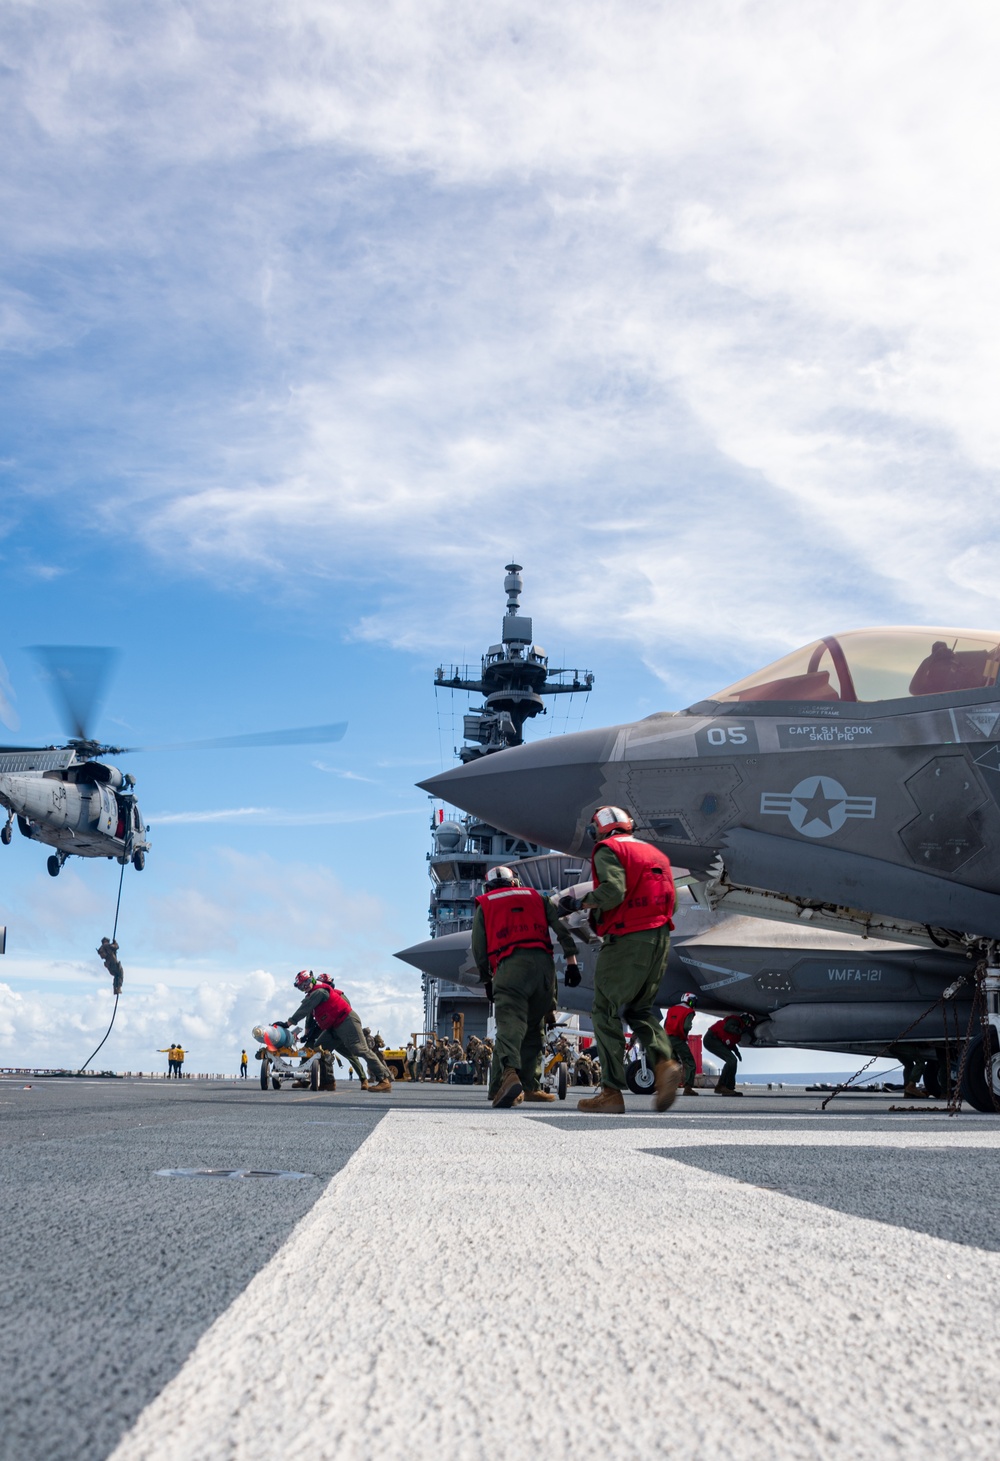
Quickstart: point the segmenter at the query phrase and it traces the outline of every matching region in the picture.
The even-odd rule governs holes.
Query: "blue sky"
[[[2,32],[4,156],[0,169],[0,541],[4,655],[25,742],[58,734],[24,645],[49,642],[114,643],[123,652],[98,731],[135,744],[347,719],[347,738],[322,752],[149,755],[128,760],[155,837],[146,873],[126,876],[120,941],[131,979],[112,1060],[148,1069],[155,1048],[180,1035],[204,1069],[223,1065],[260,1015],[284,1009],[288,974],[305,963],[339,970],[363,1013],[394,1037],[415,1026],[416,982],[390,953],[425,933],[426,801],[412,782],[442,760],[431,674],[439,660],[476,654],[495,635],[508,556],[526,565],[526,605],[547,648],[597,672],[588,725],[682,705],[825,630],[907,621],[995,626],[998,340],[995,10],[983,4],[609,4],[311,3],[51,3],[8,6]],[[19,839],[0,853],[8,944],[0,1006],[0,1060],[71,1061],[107,1018],[106,980],[91,954],[113,910],[114,868],[74,863],[52,882],[40,851]]]

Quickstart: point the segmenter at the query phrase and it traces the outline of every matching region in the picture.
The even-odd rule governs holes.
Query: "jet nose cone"
[[[571,854],[582,850],[586,825],[595,808],[621,796],[612,762],[619,726],[549,739],[491,754],[419,783],[424,790],[498,828],[533,843]]]
[[[457,983],[479,982],[471,957],[471,933],[467,930],[423,941],[398,952],[394,956],[433,977]]]

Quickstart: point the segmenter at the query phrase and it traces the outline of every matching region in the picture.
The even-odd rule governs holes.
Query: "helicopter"
[[[155,750],[242,749],[258,747],[332,743],[343,738],[347,723],[342,723],[152,746],[123,747],[103,744],[88,734],[117,652],[108,648],[83,646],[37,646],[30,651],[38,661],[68,733],[63,746],[29,747],[0,746],[0,804],[9,814],[0,831],[0,843],[11,845],[14,821],[23,837],[53,848],[46,865],[49,875],[56,877],[69,857],[106,858],[142,871],[150,846],[148,830],[135,795],[135,778],[104,758]]]

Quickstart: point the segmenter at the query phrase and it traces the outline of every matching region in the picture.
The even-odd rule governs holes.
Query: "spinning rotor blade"
[[[11,702],[16,698],[12,689],[5,664],[0,659],[0,719],[7,728],[16,731],[20,726],[20,720]]]
[[[118,650],[105,647],[73,646],[35,646],[28,649],[41,667],[43,680],[49,685],[51,694],[62,714],[64,725],[71,737],[81,741],[89,741],[88,727],[103,699],[108,678],[118,655]]]
[[[128,753],[145,751],[232,749],[326,744],[341,740],[347,730],[347,722],[330,725],[248,734],[184,742],[125,748]]]

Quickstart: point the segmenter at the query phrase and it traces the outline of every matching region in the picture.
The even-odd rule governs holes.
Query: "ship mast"
[[[543,695],[589,694],[594,678],[592,673],[550,668],[544,651],[532,642],[533,619],[521,613],[520,598],[523,588],[520,563],[507,564],[504,585],[507,598],[500,643],[491,645],[482,658],[480,676],[473,678],[469,667],[451,666],[449,672],[439,665],[435,679],[436,686],[484,695],[485,704],[479,709],[471,711],[464,716],[463,735],[466,743],[456,752],[464,763],[523,742],[524,722],[545,711]],[[571,681],[561,678],[571,674]]]

